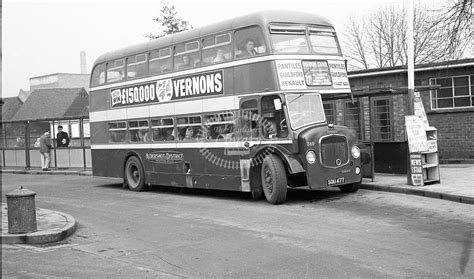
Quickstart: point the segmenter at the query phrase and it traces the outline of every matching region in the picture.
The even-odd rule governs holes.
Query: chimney
[[[80,54],[80,68],[81,74],[87,74],[86,57],[86,53],[85,51],[81,51]]]

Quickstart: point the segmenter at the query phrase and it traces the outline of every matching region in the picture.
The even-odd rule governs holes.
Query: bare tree
[[[152,39],[160,38],[169,34],[173,34],[193,28],[189,22],[177,17],[177,12],[174,6],[164,0],[161,0],[162,8],[160,11],[161,16],[152,19],[161,25],[160,29],[160,33],[156,35],[150,34],[145,35],[145,37]]]
[[[361,27],[352,16],[349,20],[348,32],[347,30],[346,35],[353,44],[346,53],[346,56],[351,59],[354,63],[358,63],[365,69],[369,69],[369,64],[367,55],[367,51],[365,47],[367,40],[366,34],[362,31],[365,29],[365,22],[363,22]]]
[[[373,67],[391,67],[399,65],[405,65],[407,61],[407,47],[406,42],[407,26],[404,8],[397,8],[390,6],[376,11],[369,16],[369,20],[361,25],[352,19],[347,27],[349,40],[346,45],[350,66],[365,69]],[[451,59],[458,59],[472,39],[472,33],[469,28],[472,15],[472,0],[459,0],[448,9],[434,9],[419,5],[415,9],[414,27],[415,63],[426,63],[444,61]]]
[[[451,0],[451,6],[449,6],[443,10],[437,10],[441,13],[441,17],[435,22],[437,26],[443,29],[447,34],[446,40],[447,44],[444,45],[445,51],[454,58],[459,57],[473,40],[472,22],[473,12],[472,13],[473,4],[473,0]]]

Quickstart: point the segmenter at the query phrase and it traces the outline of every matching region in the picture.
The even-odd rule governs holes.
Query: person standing
[[[43,171],[47,171],[49,169],[50,159],[51,139],[50,134],[49,132],[45,132],[40,138],[40,153],[41,157],[42,169]]]
[[[57,147],[68,147],[70,139],[68,133],[63,131],[63,126],[59,125],[58,127],[58,131],[56,139],[57,143]]]

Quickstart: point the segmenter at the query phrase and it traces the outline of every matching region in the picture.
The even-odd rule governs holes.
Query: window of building
[[[230,32],[229,33],[221,34],[207,37],[203,39],[203,50],[202,48],[203,65],[219,63],[228,61],[232,59],[231,36]]]
[[[123,80],[125,76],[124,73],[125,73],[124,60],[125,59],[116,59],[118,60],[111,61],[107,63],[107,82],[114,82]]]
[[[361,139],[362,133],[361,129],[360,104],[359,102],[352,102],[348,101],[350,102],[345,102],[344,123],[344,125],[350,128],[355,130],[359,139]]]
[[[198,41],[192,41],[194,42],[189,42],[181,44],[175,46],[174,65],[175,70],[182,70],[191,68],[199,66],[201,62],[200,53],[200,45]]]
[[[101,63],[103,64],[98,64],[94,69],[92,73],[91,84],[91,86],[96,86],[101,85],[105,83],[105,63]]]
[[[143,77],[147,75],[147,58],[146,54],[139,54],[137,55],[129,56],[127,59],[127,78],[136,78]]]
[[[327,123],[337,124],[336,123],[336,104],[334,103],[324,103],[323,105]]]
[[[173,67],[172,66],[173,63],[172,54],[171,48],[165,48],[158,50],[154,50],[149,53],[149,73],[152,74],[156,74],[163,73],[171,71]]]
[[[112,123],[108,123],[109,131],[109,142],[113,143],[118,142],[125,142],[127,139],[126,134],[127,136],[126,123],[127,122],[110,122]]]
[[[242,58],[251,57],[257,55],[261,55],[266,53],[267,49],[261,28],[255,26],[253,27],[242,29],[235,32],[235,58]]]
[[[148,120],[139,120],[135,121],[130,121],[128,122],[129,132],[129,137],[131,142],[148,142],[149,140],[149,124]]]
[[[391,111],[391,103],[390,99],[374,99],[372,103],[373,107],[373,136],[374,140],[385,141],[390,141],[393,137],[392,133],[393,129],[392,130]]]
[[[183,117],[177,117],[176,120],[177,126],[178,140],[182,141],[185,140],[190,140],[190,141],[204,138],[204,135],[202,129],[202,125],[201,116],[187,116]]]
[[[431,108],[435,110],[438,109],[453,108],[474,107],[474,76],[470,76],[463,76],[449,77],[430,79],[430,84],[440,85],[440,88],[431,91]]]
[[[174,141],[176,137],[174,127],[174,123],[173,118],[162,118],[160,119],[153,119],[151,120],[152,130],[152,137],[153,141]]]

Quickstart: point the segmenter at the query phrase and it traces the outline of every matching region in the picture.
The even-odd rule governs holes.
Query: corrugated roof
[[[2,121],[6,121],[11,120],[11,118],[15,115],[22,105],[23,104],[21,100],[17,97],[12,97],[10,98],[3,98],[2,101],[2,107],[1,105],[2,113]]]
[[[60,119],[76,117],[88,117],[88,108],[89,102],[88,95],[84,88],[53,88],[49,89],[38,89],[33,91],[25,102],[11,120],[29,120],[52,119]]]

